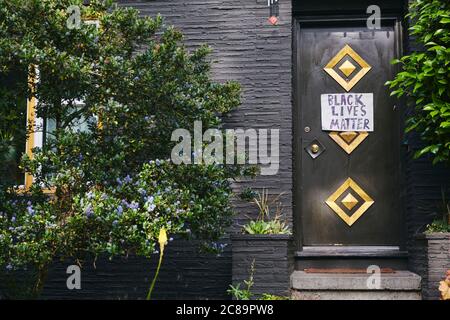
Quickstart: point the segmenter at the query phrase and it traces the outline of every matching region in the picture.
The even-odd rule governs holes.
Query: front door
[[[401,241],[401,229],[402,209],[399,192],[400,163],[399,158],[400,143],[399,110],[391,98],[385,82],[393,78],[395,71],[390,61],[398,56],[398,35],[394,24],[378,30],[369,30],[365,26],[358,27],[341,25],[318,27],[300,26],[297,38],[297,103],[296,136],[298,149],[296,178],[298,190],[297,208],[300,212],[302,246],[399,246]]]

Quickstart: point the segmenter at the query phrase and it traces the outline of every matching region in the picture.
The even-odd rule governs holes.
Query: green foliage
[[[441,232],[450,232],[450,203],[447,199],[445,195],[445,191],[446,190],[442,189],[442,204],[438,209],[436,213],[437,217],[431,224],[427,225],[426,233]]]
[[[434,163],[441,162],[450,163],[450,3],[446,0],[415,0],[411,3],[409,16],[412,22],[410,30],[411,34],[424,48],[424,52],[415,52],[392,62],[401,65],[402,71],[398,73],[394,80],[386,83],[393,90],[391,94],[398,97],[407,96],[415,105],[415,110],[407,121],[407,132],[415,131],[419,133],[426,145],[415,154],[416,158],[425,154],[431,154]]]
[[[450,225],[448,222],[441,219],[437,219],[427,226],[426,234],[427,233],[437,233],[435,232],[441,233],[450,232]]]
[[[290,234],[289,228],[283,220],[282,222],[279,218],[275,217],[274,219],[268,221],[258,220],[253,220],[248,222],[243,228],[244,232],[250,234]]]
[[[251,290],[254,284],[255,264],[255,258],[251,264],[249,272],[249,279],[243,281],[245,286],[242,290],[241,287],[242,283],[239,283],[234,286],[230,284],[230,289],[227,290],[228,295],[229,294],[237,300],[251,300],[255,298],[254,294]],[[289,297],[278,296],[266,293],[263,293],[258,300],[289,300]]]
[[[261,193],[256,193],[256,197],[253,198],[253,203],[257,206],[259,211],[257,219],[249,221],[243,228],[244,233],[253,234],[290,234],[289,226],[282,218],[282,210],[281,203],[278,201],[281,195],[281,194],[274,198],[273,200],[269,201],[269,196],[267,190],[263,189]],[[276,204],[275,212],[273,214],[271,207]]]
[[[249,275],[249,279],[245,280],[244,281],[245,288],[241,289],[241,283],[236,284],[235,286],[231,285],[230,284],[230,288],[226,291],[237,300],[251,300],[254,295],[251,291],[251,287],[252,288],[254,284],[254,279],[253,281],[255,270],[255,259],[253,259],[252,263],[251,263]]]
[[[230,285],[230,289],[226,291],[237,300],[249,300],[253,297],[253,293],[249,290],[253,284],[249,283],[248,280],[244,280],[244,282],[247,287],[244,289],[240,289],[241,283],[238,283],[236,286]]]
[[[289,300],[289,298],[284,296],[280,296],[264,293],[259,300],[272,300],[270,301],[277,300]]]
[[[55,128],[46,134],[44,148],[35,148],[32,159],[23,154],[21,163],[23,170],[34,176],[34,185],[25,195],[13,192],[14,183],[0,176],[0,267],[10,272],[23,268],[38,269],[37,293],[42,287],[48,265],[57,257],[71,257],[80,260],[91,254],[107,253],[111,256],[134,253],[148,257],[155,252],[158,233],[163,226],[169,233],[179,233],[213,242],[220,238],[231,221],[231,179],[245,172],[240,168],[211,165],[174,166],[168,159],[174,143],[170,141],[173,129],[192,127],[193,120],[202,120],[204,130],[221,125],[220,116],[239,105],[239,84],[232,82],[220,84],[210,80],[209,47],[203,46],[189,53],[182,44],[182,33],[171,27],[165,27],[161,18],[140,18],[137,10],[114,5],[112,1],[91,1],[90,7],[84,7],[81,0],[0,0],[0,74],[7,75],[16,70],[29,70],[34,77],[38,66],[40,74],[39,83],[14,82],[12,87],[2,87],[7,93],[0,95],[0,168],[9,159],[23,152],[17,148],[25,141],[13,141],[17,131],[24,130],[32,134],[32,127],[17,121],[24,115],[13,112],[17,96],[38,98],[36,115],[55,124]],[[74,3],[80,5],[83,17],[98,18],[101,27],[84,24],[78,29],[67,29],[68,7]],[[55,194],[49,197],[43,193],[43,188],[54,188]],[[86,129],[80,131],[80,122]]]
[[[241,191],[240,197],[242,200],[251,201],[258,196],[258,193],[250,188],[248,186]]]

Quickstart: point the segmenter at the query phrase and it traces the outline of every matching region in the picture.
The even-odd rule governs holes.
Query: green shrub
[[[387,83],[392,90],[391,94],[399,97],[406,96],[416,107],[407,121],[407,132],[415,131],[420,135],[426,145],[414,155],[418,157],[429,153],[433,159],[433,163],[442,162],[450,164],[450,2],[446,0],[415,0],[411,2],[409,17],[412,23],[410,30],[411,36],[424,47],[424,51],[412,53],[392,62],[401,65],[402,71],[397,74],[394,80]]]
[[[25,129],[30,135],[34,128],[18,121],[16,97],[37,97],[36,115],[55,125],[47,135],[43,147],[35,148],[33,157],[23,156],[21,161],[22,175],[26,172],[34,177],[34,184],[26,194],[14,192],[14,182],[0,177],[0,269],[11,272],[26,268],[39,271],[34,293],[38,294],[44,283],[47,268],[56,257],[71,257],[82,263],[86,256],[107,252],[111,257],[133,253],[148,257],[155,252],[159,232],[163,227],[169,234],[178,233],[212,242],[217,241],[231,223],[230,184],[233,178],[242,174],[241,168],[216,165],[186,165],[176,166],[167,160],[175,143],[170,140],[173,129],[192,127],[194,120],[201,120],[204,130],[221,125],[221,115],[237,107],[240,102],[240,88],[236,82],[214,83],[210,76],[209,47],[203,46],[189,53],[182,43],[182,34],[174,28],[165,26],[161,17],[140,17],[138,10],[116,6],[113,1],[94,0],[86,8],[81,0],[0,0],[0,74],[7,75],[17,69],[29,71],[31,77],[36,78],[36,65],[40,72],[39,82],[15,81],[7,89],[9,93],[0,95],[0,169],[15,156],[13,152],[24,153],[12,144],[4,129],[13,134]],[[68,7],[78,3],[83,17],[97,17],[100,27],[84,24],[79,28],[67,29]],[[50,198],[42,192],[46,188],[54,188],[55,192]],[[80,99],[84,103],[75,105]]]

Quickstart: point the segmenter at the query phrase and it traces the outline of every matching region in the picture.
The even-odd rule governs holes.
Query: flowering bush
[[[26,70],[35,80],[39,69],[39,81],[10,81],[7,94],[0,96],[0,106],[9,106],[8,115],[14,108],[13,96],[37,97],[36,116],[46,120],[45,144],[33,149],[33,157],[23,155],[20,167],[34,178],[34,182],[27,192],[18,192],[13,183],[0,177],[0,269],[9,272],[23,268],[33,268],[38,274],[35,290],[36,295],[43,285],[48,267],[56,257],[70,257],[81,261],[89,255],[107,253],[111,256],[133,253],[148,257],[155,252],[159,231],[163,228],[170,234],[179,233],[202,239],[209,243],[219,239],[230,222],[232,212],[229,203],[231,195],[230,180],[244,173],[245,169],[218,165],[176,165],[167,160],[175,143],[170,140],[173,129],[191,127],[194,120],[201,120],[204,130],[221,125],[220,116],[239,105],[239,84],[232,82],[220,84],[210,80],[209,48],[203,46],[189,53],[181,43],[182,34],[173,28],[164,26],[161,18],[140,18],[137,10],[115,6],[112,1],[90,1],[90,7],[82,6],[82,0],[41,0],[37,1],[0,0],[0,72],[2,76],[16,70]],[[79,5],[82,17],[98,19],[100,27],[84,24],[77,28],[66,28],[70,16],[67,8],[75,3]],[[17,117],[0,117],[0,128],[11,128]],[[28,125],[27,135],[42,129]],[[50,197],[44,192],[47,188],[55,191]],[[0,168],[5,161],[0,156]],[[9,144],[0,144],[3,149]]]
[[[230,184],[223,169],[215,166],[177,166],[168,161],[157,160],[144,164],[142,170],[134,177],[127,176],[123,178],[118,178],[115,183],[104,188],[95,187],[85,193],[74,198],[74,214],[66,221],[68,229],[83,228],[85,232],[75,234],[70,242],[77,243],[75,249],[80,247],[96,253],[107,252],[113,255],[125,255],[131,252],[148,257],[155,252],[156,239],[160,229],[164,227],[169,234],[197,235],[205,239],[218,239],[227,226],[232,213],[229,203],[231,192]]]

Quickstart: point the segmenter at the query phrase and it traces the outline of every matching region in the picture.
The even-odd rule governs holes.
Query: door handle
[[[318,139],[314,139],[309,145],[305,147],[305,151],[314,159],[315,159],[321,155],[325,150],[325,147],[320,142]]]

